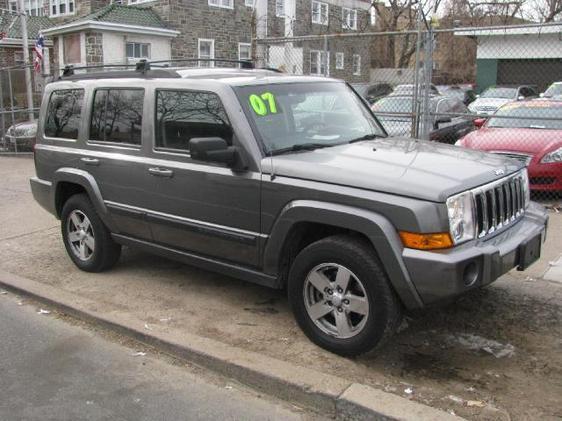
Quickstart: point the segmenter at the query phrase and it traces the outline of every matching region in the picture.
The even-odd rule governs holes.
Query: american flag
[[[40,73],[41,71],[42,64],[43,58],[44,38],[42,34],[39,34],[34,46],[35,57],[34,62],[34,66],[36,73]]]

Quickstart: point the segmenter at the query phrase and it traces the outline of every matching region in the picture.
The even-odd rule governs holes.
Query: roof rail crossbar
[[[151,63],[145,59],[143,59],[136,63],[135,71],[145,74],[147,71],[151,69]]]
[[[62,72],[62,77],[75,75],[75,70],[93,69],[104,68],[130,68],[136,66],[133,64],[105,64],[103,65],[97,65],[79,66],[67,65],[61,69],[63,73]]]
[[[194,62],[225,63],[229,63],[240,64],[242,69],[254,69],[255,67],[253,61],[249,60],[224,59],[206,58],[180,58],[178,59],[160,60],[154,61],[150,61],[149,64],[162,64],[173,63],[190,62]]]

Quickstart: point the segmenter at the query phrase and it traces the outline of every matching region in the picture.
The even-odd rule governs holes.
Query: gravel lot
[[[562,214],[551,211],[549,236],[541,260],[526,272],[511,272],[489,287],[469,295],[450,305],[409,316],[394,340],[376,354],[354,359],[344,359],[328,353],[312,345],[299,330],[290,314],[284,293],[267,289],[129,249],[124,250],[123,258],[114,270],[103,274],[89,274],[77,271],[65,254],[56,220],[33,202],[27,180],[34,172],[32,159],[0,157],[0,219],[0,268],[95,300],[99,311],[126,313],[144,321],[148,329],[161,330],[177,328],[308,367],[371,385],[473,419],[562,419],[562,283],[546,281],[539,277],[562,252]]]

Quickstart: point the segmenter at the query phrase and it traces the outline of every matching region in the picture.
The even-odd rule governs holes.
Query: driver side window
[[[228,145],[232,145],[233,131],[220,98],[215,93],[198,91],[157,90],[156,95],[155,149],[189,152],[189,142],[192,138],[205,137],[219,137],[225,139]]]

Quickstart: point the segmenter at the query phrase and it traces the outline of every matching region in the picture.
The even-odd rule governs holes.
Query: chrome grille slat
[[[482,236],[488,233],[489,227],[488,213],[487,210],[488,208],[486,194],[479,194],[482,199],[482,222],[483,220],[482,228],[480,231],[480,235]]]
[[[496,231],[501,228],[510,224],[523,215],[524,211],[524,187],[523,183],[524,177],[522,171],[515,174],[481,187],[472,190],[475,209],[475,220],[478,238],[481,238]]]
[[[498,223],[497,214],[497,204],[495,192],[495,189],[491,189],[489,192],[491,201],[491,214],[492,216],[491,221],[492,223],[488,233],[490,233],[494,232],[497,228]]]
[[[498,209],[498,228],[500,228],[503,226],[505,219],[505,213],[504,215],[505,208],[505,204],[502,185],[499,186],[499,187],[495,189],[495,191],[497,195],[499,204]]]
[[[509,180],[503,187],[505,191],[506,199],[506,208],[507,206],[506,212],[506,216],[508,223],[511,222],[513,215],[512,211],[513,207],[512,208],[511,193],[511,180]]]

